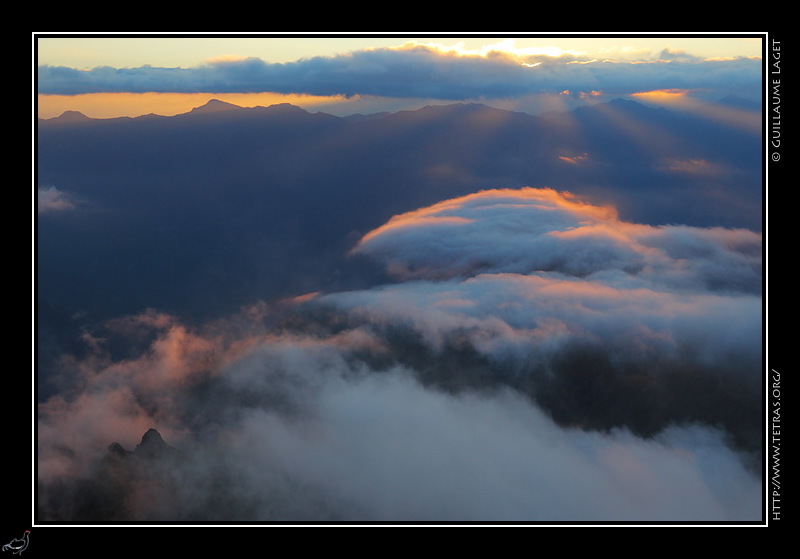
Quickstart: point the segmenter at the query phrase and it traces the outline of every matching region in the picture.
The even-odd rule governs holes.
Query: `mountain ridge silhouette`
[[[634,101],[614,101],[555,115],[536,116],[470,103],[456,103],[350,119],[285,104],[248,108],[211,100],[202,108],[175,116],[40,121],[37,130],[37,185],[70,195],[72,210],[38,216],[37,223],[38,297],[69,317],[77,313],[98,318],[150,308],[193,315],[225,313],[256,300],[289,297],[302,293],[367,287],[383,277],[376,264],[346,255],[360,237],[395,215],[489,188],[549,187],[568,191],[591,202],[616,205],[622,219],[636,223],[761,228],[762,179],[759,136],[694,115],[653,108]]]

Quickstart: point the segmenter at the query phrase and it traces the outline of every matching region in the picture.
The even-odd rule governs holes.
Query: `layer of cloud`
[[[98,458],[113,440],[131,449],[148,428],[155,427],[189,459],[169,475],[170,503],[136,497],[147,489],[147,480],[121,486],[117,515],[134,520],[579,521],[715,521],[760,519],[762,498],[759,480],[761,335],[760,236],[749,231],[679,227],[646,227],[620,221],[613,207],[596,206],[550,189],[484,191],[399,216],[363,238],[356,251],[381,260],[402,277],[395,283],[366,290],[308,296],[290,302],[260,305],[228,319],[193,327],[156,311],[113,321],[85,336],[86,356],[61,361],[62,392],[41,403],[38,412],[39,505],[46,519],[105,520],[81,496],[81,483],[92,480]]]
[[[549,189],[526,188],[490,190],[436,204],[430,207],[396,216],[384,225],[366,235],[354,250],[355,254],[365,254],[385,263],[388,270],[403,279],[444,278],[473,275],[481,272],[510,273],[554,272],[573,277],[600,279],[629,287],[691,290],[727,290],[761,294],[761,235],[748,230],[641,225],[620,221],[614,208],[581,202],[569,194]]]
[[[616,95],[663,89],[717,89],[728,93],[736,91],[758,94],[760,90],[761,61],[748,59],[699,60],[687,55],[678,56],[673,53],[655,60],[631,62],[588,60],[564,52],[556,56],[536,53],[494,51],[478,54],[453,52],[430,45],[411,44],[398,48],[369,49],[330,57],[315,57],[288,63],[269,63],[257,58],[216,60],[194,68],[172,68],[145,66],[134,68],[99,67],[87,70],[56,66],[39,66],[37,82],[38,93],[68,95],[104,92],[179,92],[249,93],[258,92],[295,93],[315,95],[370,96],[451,100],[517,97],[534,93],[586,92],[597,91]]]
[[[589,204],[551,189],[488,190],[400,215],[363,237],[353,252],[379,259],[401,282],[373,289],[322,296],[315,300],[356,316],[408,351],[412,348],[421,356],[410,361],[413,367],[426,369],[422,376],[436,386],[508,384],[526,393],[565,424],[607,428],[622,424],[640,434],[652,433],[675,421],[697,421],[725,426],[740,446],[756,450],[759,437],[757,421],[762,353],[762,236],[749,230],[676,226],[645,226],[621,221],[613,208]],[[738,392],[737,403],[719,401],[713,414],[699,395],[725,384],[723,400]],[[459,363],[452,368],[425,365],[425,359]],[[697,392],[691,397],[679,396],[688,384]]]
[[[332,338],[250,335],[230,345],[210,332],[190,332],[170,317],[149,315],[132,319],[140,327],[152,328],[155,338],[143,356],[122,361],[101,360],[81,364],[81,391],[50,400],[39,409],[38,462],[39,502],[46,520],[103,521],[80,488],[85,481],[114,480],[105,469],[90,477],[97,460],[111,440],[133,449],[141,433],[156,425],[169,443],[179,448],[188,461],[162,474],[159,483],[171,483],[169,492],[158,491],[153,479],[128,480],[112,520],[172,521],[181,519],[271,521],[684,521],[751,520],[758,517],[760,495],[759,480],[746,469],[718,429],[694,425],[668,428],[652,439],[641,439],[623,427],[606,433],[561,427],[518,392],[511,390],[444,392],[421,385],[413,370],[397,366],[376,371],[355,357],[367,349],[380,352],[379,345],[366,331],[350,331]],[[121,486],[107,485],[106,492],[112,496]]]

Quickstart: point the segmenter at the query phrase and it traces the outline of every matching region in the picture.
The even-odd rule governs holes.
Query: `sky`
[[[708,98],[734,92],[750,99],[760,95],[760,61],[763,35],[754,34],[729,37],[717,33],[700,36],[559,36],[545,37],[492,35],[483,37],[450,35],[316,36],[195,37],[189,36],[34,36],[34,54],[38,71],[38,117],[50,118],[72,109],[97,118],[149,114],[171,115],[187,111],[213,97],[244,106],[268,105],[282,101],[335,114],[416,108],[425,104],[471,100],[520,111],[536,113],[615,96],[669,91],[671,96],[648,100],[672,101],[690,96]]]
[[[763,35],[736,36],[387,36],[113,37],[34,34],[35,110],[44,119],[74,109],[94,118],[184,113],[214,98],[246,107],[284,103],[343,116],[470,101],[535,114],[595,104],[590,110],[537,118],[471,106],[344,120],[285,107],[174,118],[38,123],[36,245],[37,275],[36,510],[43,522],[130,520],[159,523],[178,520],[278,522],[761,522],[763,518],[763,237],[753,218],[761,214],[761,113],[746,102],[761,102]],[[132,451],[153,427],[182,454],[180,463],[118,461],[105,451],[113,441]],[[650,109],[618,98],[702,113],[707,120]],[[712,105],[733,94],[740,104]]]

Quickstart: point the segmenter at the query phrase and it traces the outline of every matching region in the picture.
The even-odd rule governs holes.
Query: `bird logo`
[[[3,551],[11,551],[15,554],[20,554],[28,547],[30,530],[25,530],[23,537],[18,539],[14,539],[8,543],[3,546]]]

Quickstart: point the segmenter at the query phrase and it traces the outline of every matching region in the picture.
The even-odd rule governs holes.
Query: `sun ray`
[[[760,133],[762,121],[760,108],[751,109],[720,103],[712,103],[704,101],[696,97],[695,92],[685,89],[663,89],[634,93],[631,97],[635,100],[686,112],[718,122],[724,123],[756,134]]]

